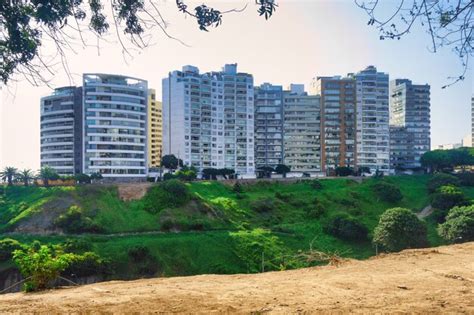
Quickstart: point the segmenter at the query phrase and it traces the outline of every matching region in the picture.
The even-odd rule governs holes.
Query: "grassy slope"
[[[375,254],[370,242],[355,243],[340,240],[324,233],[323,226],[333,214],[340,212],[348,213],[362,222],[372,231],[378,221],[378,216],[388,208],[402,206],[418,211],[428,204],[428,197],[426,189],[427,176],[403,176],[385,178],[400,187],[404,197],[399,204],[388,204],[377,200],[370,187],[374,180],[370,178],[361,184],[346,179],[321,180],[322,189],[314,189],[307,181],[292,184],[272,183],[261,183],[245,187],[241,198],[229,187],[217,182],[198,182],[187,184],[190,190],[198,199],[216,209],[224,220],[216,220],[198,212],[189,213],[189,207],[163,211],[158,214],[151,214],[143,210],[143,201],[122,202],[118,199],[116,187],[90,186],[70,188],[56,188],[52,189],[16,187],[7,192],[6,203],[0,206],[0,228],[5,229],[11,228],[20,218],[27,218],[40,209],[42,204],[58,195],[67,195],[90,214],[95,222],[103,228],[106,233],[141,232],[160,230],[160,217],[173,215],[177,219],[186,221],[207,220],[211,229],[219,229],[214,231],[170,233],[105,237],[106,236],[81,236],[92,243],[94,251],[105,257],[109,257],[116,263],[115,267],[121,277],[128,277],[131,266],[127,254],[129,248],[139,245],[147,246],[160,264],[160,274],[169,275],[183,275],[205,273],[221,273],[246,272],[245,264],[236,256],[233,241],[229,231],[262,227],[268,229],[282,241],[289,254],[309,248],[310,244],[317,250],[336,252],[342,255],[358,258],[365,258]],[[275,209],[269,213],[258,213],[252,209],[252,205],[257,199],[268,198],[274,200]],[[67,236],[14,236],[14,238],[27,242],[37,239],[46,242],[63,242]],[[325,207],[325,213],[319,218],[309,218],[308,213],[315,205],[315,198]],[[434,223],[428,219],[430,240],[434,246],[440,242],[435,231]],[[277,192],[284,196],[283,200],[274,197]],[[26,209],[20,210],[17,205],[23,202]]]

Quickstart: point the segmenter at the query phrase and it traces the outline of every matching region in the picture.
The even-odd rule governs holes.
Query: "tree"
[[[431,205],[435,208],[435,212],[436,218],[439,222],[444,222],[446,216],[449,210],[454,207],[457,206],[465,205],[467,202],[466,198],[464,194],[458,187],[447,185],[439,188],[436,193],[433,194],[431,198]]]
[[[164,155],[161,160],[161,165],[164,167],[168,169],[174,170],[178,168],[179,164],[179,161],[177,157],[175,156],[171,154],[172,155]]]
[[[80,174],[76,174],[74,177],[77,183],[78,182],[80,184],[87,184],[91,183],[91,177],[90,179],[89,175],[82,173],[78,173]]]
[[[154,29],[160,29],[169,39],[180,40],[170,35],[166,29],[168,24],[161,13],[155,0],[143,0],[139,1],[125,0],[94,0],[84,1],[80,0],[64,1],[26,0],[22,1],[12,0],[0,1],[0,50],[2,54],[2,66],[0,70],[1,81],[6,84],[14,74],[21,74],[33,84],[45,83],[44,70],[48,71],[50,75],[55,74],[42,54],[40,48],[44,42],[50,41],[54,43],[64,69],[67,73],[67,61],[65,57],[65,50],[70,49],[77,44],[81,44],[85,48],[88,44],[84,39],[83,33],[90,32],[97,37],[97,41],[104,38],[110,30],[121,45],[123,54],[130,56],[129,46],[136,47],[140,49],[149,45],[150,40],[148,32]],[[207,32],[210,27],[216,27],[221,24],[223,15],[227,13],[243,11],[235,9],[227,11],[221,11],[203,4],[197,6],[193,9],[189,8],[185,0],[176,0],[177,9],[187,16],[196,20],[200,29]],[[275,0],[255,0],[259,14],[267,19],[274,13],[277,5]]]
[[[347,176],[353,175],[354,173],[353,169],[350,167],[342,166],[338,166],[337,168],[336,166],[335,172],[336,176],[346,177]]]
[[[325,227],[325,231],[330,234],[339,238],[350,241],[362,241],[367,239],[368,229],[361,223],[354,218],[344,214],[339,214],[334,216]]]
[[[470,0],[447,1],[445,0],[399,0],[389,5],[396,5],[393,9],[393,14],[386,15],[379,12],[380,7],[386,5],[386,1],[356,0],[356,4],[368,14],[369,18],[368,25],[376,27],[379,31],[381,40],[392,39],[400,40],[406,34],[410,33],[416,22],[420,22],[421,26],[425,29],[430,36],[431,40],[431,51],[435,53],[442,47],[449,47],[460,58],[463,68],[462,73],[454,78],[449,78],[452,82],[442,87],[444,88],[463,80],[468,68],[469,57],[472,56],[474,46],[472,32],[474,20],[473,10],[474,8],[474,2]],[[382,16],[388,16],[388,19]]]
[[[15,176],[17,176],[17,169],[13,167],[5,167],[3,171],[1,172],[0,173],[2,180],[8,182],[8,186],[12,186]]]
[[[438,227],[438,231],[441,237],[442,237],[447,241],[453,243],[458,243],[465,242],[474,241],[474,207],[472,204],[471,206],[459,207],[452,208],[449,212],[446,218],[446,221]]]
[[[263,166],[258,168],[257,169],[258,177],[261,178],[271,178],[271,175],[274,170],[272,167],[268,166]]]
[[[286,178],[286,174],[290,172],[291,170],[292,169],[288,166],[283,164],[278,164],[275,168],[275,172],[278,174],[282,174],[284,178]]]
[[[38,176],[43,182],[43,184],[45,187],[49,187],[49,181],[52,180],[57,180],[59,177],[58,173],[52,168],[48,166],[45,166],[40,169]]]
[[[206,168],[202,170],[202,177],[207,180],[215,180],[217,179],[217,175],[221,175],[220,174],[219,170],[212,168]]]
[[[383,181],[379,181],[373,185],[372,189],[377,196],[382,200],[386,202],[393,203],[397,202],[403,199],[403,196],[400,190],[396,185]]]
[[[428,182],[427,187],[429,192],[432,193],[437,191],[440,187],[449,185],[454,186],[458,186],[460,182],[458,178],[452,175],[443,173],[438,173],[433,176]]]
[[[98,172],[95,172],[90,175],[91,182],[97,181],[103,179],[103,178],[102,174]]]
[[[34,179],[34,175],[32,171],[30,169],[26,169],[18,173],[18,179],[23,182],[24,186],[28,186],[30,181]]]
[[[28,248],[24,249],[15,250],[13,254],[13,260],[18,267],[23,277],[28,279],[25,283],[25,291],[31,291],[44,290],[50,286],[52,281],[56,279],[69,265],[74,255],[72,254],[66,254],[58,247],[47,246],[36,243]]]
[[[381,216],[379,222],[374,231],[373,243],[382,249],[390,252],[394,252],[409,248],[420,248],[428,245],[427,236],[427,231],[425,226],[412,211],[404,208],[393,208],[385,211]]]
[[[430,172],[435,172],[443,170],[445,168],[451,167],[451,165],[449,155],[447,150],[434,150],[432,151],[428,151],[423,154],[420,160],[421,163],[423,167],[427,168]]]

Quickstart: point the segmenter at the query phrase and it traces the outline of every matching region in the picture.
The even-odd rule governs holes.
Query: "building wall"
[[[423,154],[430,150],[431,143],[430,138],[430,87],[428,84],[422,85],[416,85],[407,79],[397,79],[390,82],[390,125],[397,127],[406,127],[406,132],[410,133],[413,140],[413,145],[411,149],[413,152],[408,155],[414,160],[406,161],[405,168],[416,168],[421,167],[420,159]],[[392,155],[397,155],[398,153],[396,148],[391,148]],[[398,167],[404,167],[398,163]]]
[[[148,132],[147,136],[148,152],[148,167],[156,167],[160,166],[162,153],[162,103],[156,100],[156,91],[153,89],[149,89],[148,92]]]
[[[314,95],[308,95],[301,89],[296,88],[289,91],[285,91],[283,96],[284,120],[284,164],[291,168],[291,172],[302,173],[321,173],[321,146],[320,137],[321,119],[320,96]]]
[[[389,130],[389,78],[388,74],[380,72],[372,65],[352,76],[356,79],[357,111],[357,165],[360,167],[368,167],[374,174],[377,170],[388,174],[390,170],[390,153]]]
[[[119,75],[101,74],[83,74],[83,98],[84,102],[83,111],[85,122],[83,130],[84,139],[83,144],[84,157],[83,162],[83,172],[87,174],[99,172],[106,178],[124,180],[136,178],[143,178],[147,176],[147,144],[146,140],[147,130],[147,81]]]
[[[40,121],[41,131],[41,158],[41,167],[49,166],[57,171],[61,175],[73,175],[80,172],[80,166],[79,161],[82,154],[82,150],[77,150],[81,142],[81,137],[76,134],[75,130],[82,127],[82,123],[80,113],[82,107],[81,96],[81,88],[73,87],[62,87],[54,90],[52,94],[41,99]]]
[[[328,173],[332,173],[336,167],[341,166],[353,167],[357,165],[356,146],[356,84],[354,79],[350,78],[342,78],[337,77],[318,77],[313,80],[311,89],[313,94],[321,95],[321,163],[322,171]]]
[[[186,66],[180,71],[173,71],[163,82],[163,154],[173,154],[182,159],[185,164],[194,166],[200,170],[207,168],[228,168],[233,169],[242,176],[254,176],[255,171],[254,158],[254,102],[253,79],[252,75],[244,73],[238,73],[236,64],[224,66],[223,70],[219,72],[211,72],[200,74],[198,68],[191,66]]]
[[[283,163],[283,90],[281,86],[275,86],[268,83],[265,83],[260,86],[255,88],[255,163],[257,168],[265,166],[275,167],[277,165]]]

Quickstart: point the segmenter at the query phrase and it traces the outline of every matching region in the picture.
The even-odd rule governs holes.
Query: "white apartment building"
[[[83,74],[83,115],[84,119],[83,130],[83,173],[89,174],[97,172],[101,173],[104,178],[119,180],[138,180],[147,176],[147,90],[147,81],[120,75],[100,74]]]
[[[379,171],[389,174],[390,170],[390,150],[389,127],[390,112],[389,101],[389,74],[378,72],[375,66],[368,66],[367,68],[353,75],[356,81],[356,126],[357,167],[368,167],[372,173]]]
[[[237,72],[237,64],[228,64],[219,72],[211,72],[200,74],[198,68],[193,66],[184,66],[182,71],[173,71],[163,81],[163,155],[172,154],[183,160],[185,165],[193,166],[201,170],[207,168],[226,168],[233,169],[242,177],[255,177],[254,148],[254,95],[253,78],[251,74]]]

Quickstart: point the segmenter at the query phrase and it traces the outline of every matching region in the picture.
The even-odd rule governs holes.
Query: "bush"
[[[0,262],[5,261],[11,259],[13,255],[13,251],[20,249],[22,248],[21,243],[16,240],[8,238],[4,238],[6,239],[0,240]]]
[[[400,202],[403,198],[403,196],[400,190],[396,185],[383,181],[379,181],[373,185],[372,188],[373,192],[382,200],[386,202],[393,203]]]
[[[52,282],[69,266],[74,256],[73,254],[64,254],[60,248],[34,244],[28,248],[13,251],[13,259],[23,277],[28,279],[25,283],[24,287],[25,291],[32,291],[43,290],[51,286]]]
[[[319,190],[323,188],[323,187],[320,180],[317,179],[309,181],[310,185],[313,189]]]
[[[151,255],[149,250],[148,248],[144,246],[138,245],[128,250],[128,256],[135,262],[139,262],[144,260]]]
[[[450,209],[456,206],[466,205],[467,201],[465,196],[463,192],[457,187],[453,186],[443,186],[438,189],[436,193],[432,195],[431,200],[431,204],[437,211],[435,212],[438,222],[444,222],[444,219]]]
[[[85,277],[89,276],[106,275],[113,274],[110,261],[103,259],[95,253],[91,252],[86,252],[81,255],[76,255],[72,256],[69,264],[62,274],[66,276]]]
[[[62,244],[62,246],[65,252],[70,253],[82,253],[87,252],[92,250],[92,244],[90,240],[86,240],[82,238],[78,238],[76,239],[71,239],[65,240],[67,241]]]
[[[385,211],[381,216],[379,222],[374,231],[373,242],[383,250],[391,252],[394,252],[409,248],[418,248],[428,246],[427,235],[427,231],[425,226],[412,211],[404,208],[393,208]]]
[[[99,233],[104,230],[101,228],[92,221],[92,219],[84,214],[83,209],[77,206],[71,206],[67,211],[67,212],[59,216],[55,221],[55,226],[60,228],[67,233]]]
[[[259,199],[252,202],[251,204],[251,208],[255,211],[260,213],[264,213],[271,212],[275,207],[275,203],[273,199],[269,198],[262,198],[264,199]]]
[[[149,190],[144,198],[144,209],[151,213],[158,213],[162,210],[166,208],[174,208],[179,207],[187,203],[191,196],[185,184],[177,179],[171,179],[153,187]]]
[[[340,166],[342,167],[336,167],[335,172],[336,176],[346,177],[347,176],[353,175],[354,173],[353,169],[350,167]]]
[[[128,254],[134,264],[135,269],[135,273],[141,275],[145,275],[150,276],[155,274],[158,270],[158,264],[155,258],[147,247],[139,245],[129,249]]]
[[[465,186],[474,186],[474,173],[468,172],[465,172],[457,174],[457,178],[459,179],[460,185]]]
[[[233,186],[232,190],[234,190],[232,191],[238,194],[243,193],[243,188],[241,184],[237,181]]]
[[[472,204],[471,206],[459,207],[452,208],[449,212],[446,218],[446,222],[440,225],[438,229],[439,235],[449,242],[454,243],[460,243],[465,242],[474,241],[474,207]]]
[[[455,186],[459,186],[460,182],[458,178],[452,175],[444,173],[436,173],[428,182],[427,187],[429,192],[431,193],[435,192],[442,186],[450,185]]]
[[[325,227],[325,232],[341,239],[351,241],[362,241],[367,239],[368,229],[362,224],[353,218],[343,214],[340,214],[333,217]]]
[[[163,176],[163,181],[166,181],[177,178],[171,173],[165,173]]]

